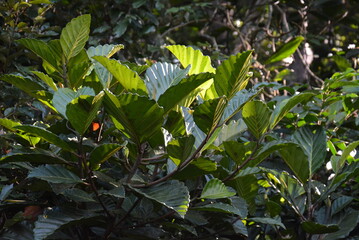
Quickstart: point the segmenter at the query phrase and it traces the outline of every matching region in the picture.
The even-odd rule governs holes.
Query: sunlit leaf
[[[201,197],[199,198],[210,199],[216,199],[227,198],[235,195],[237,193],[228,190],[228,189],[223,182],[218,179],[214,178],[207,182],[202,191]]]
[[[265,64],[268,64],[276,62],[288,57],[294,53],[304,39],[304,37],[300,36],[299,36],[286,43],[277,51],[269,58],[265,61]]]

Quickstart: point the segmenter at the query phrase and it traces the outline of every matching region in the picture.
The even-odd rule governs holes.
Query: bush
[[[248,84],[251,77],[252,51],[245,51],[229,57],[214,68],[209,57],[190,47],[175,45],[165,47],[177,58],[182,67],[173,63],[159,62],[140,65],[110,58],[124,45],[101,45],[84,49],[90,32],[91,15],[83,15],[72,20],[62,31],[59,39],[46,42],[30,37],[17,41],[41,59],[43,71],[32,71],[24,75],[7,74],[0,76],[1,80],[14,85],[37,100],[42,120],[24,123],[6,118],[0,119],[0,124],[4,129],[1,137],[5,143],[0,167],[1,179],[2,239],[219,239],[259,239],[315,239],[319,236],[325,239],[337,239],[357,236],[358,211],[355,198],[358,188],[358,164],[355,150],[359,144],[356,138],[358,73],[351,69],[334,75],[325,81],[324,88],[302,91],[275,83]],[[298,37],[287,43],[268,60],[267,65],[292,55],[304,38]],[[273,90],[282,94],[270,99],[267,93]],[[332,168],[323,168],[329,162]]]

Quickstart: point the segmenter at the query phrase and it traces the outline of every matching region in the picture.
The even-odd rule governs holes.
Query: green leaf
[[[216,128],[220,121],[222,117],[224,110],[226,106],[226,99],[224,98],[219,98],[215,99],[212,99],[204,102],[195,108],[195,110],[193,114],[194,120],[196,124],[203,132],[208,134],[209,133]]]
[[[304,39],[304,37],[300,36],[298,36],[287,43],[285,44],[269,58],[265,61],[265,64],[268,64],[276,62],[288,57],[294,53]]]
[[[64,208],[60,208],[48,208],[43,215],[39,217],[38,221],[35,222],[34,235],[34,240],[44,240],[60,228],[80,222],[84,222],[84,220],[90,220],[94,218],[93,212],[89,211],[85,211],[80,209]]]
[[[321,127],[317,127],[305,126],[298,129],[293,135],[293,141],[303,148],[305,154],[308,156],[309,170],[309,176],[312,177],[315,172],[322,166],[326,157],[326,135],[324,129]]]
[[[239,91],[245,88],[247,84],[249,79],[248,75],[248,71],[251,63],[252,55],[252,51],[248,51],[230,56],[228,60],[223,61],[221,65],[217,67],[216,73],[214,77],[214,86],[218,96],[223,96],[223,95],[227,96],[228,100],[229,100]]]
[[[222,128],[221,128],[219,133],[214,143],[216,146],[220,146],[223,142],[228,141],[236,140],[240,137],[241,137],[243,132],[247,130],[247,127],[242,118],[237,121],[235,121],[233,120],[226,124],[223,124]]]
[[[59,165],[43,165],[35,168],[29,173],[28,178],[37,178],[52,183],[68,184],[77,183],[82,183],[82,180],[77,176],[73,173],[65,168]]]
[[[28,94],[33,97],[38,98],[37,92],[40,91],[47,90],[40,85],[34,81],[28,78],[25,78],[20,76],[7,74],[8,75],[4,75],[0,76],[0,80],[1,80],[14,85],[15,86]]]
[[[73,150],[69,145],[68,143],[63,140],[53,133],[41,127],[36,126],[24,125],[17,125],[19,126],[15,126],[15,128],[38,137],[63,149],[64,150],[72,152]]]
[[[17,128],[18,126],[22,126],[21,123],[16,122],[9,119],[3,118],[1,118],[0,121],[0,125],[13,132],[16,132],[16,136],[17,135],[29,142],[30,145],[34,146],[41,140],[39,137],[35,137],[29,136],[25,133],[19,132],[17,132]]]
[[[80,51],[84,48],[87,41],[89,37],[91,17],[89,14],[86,14],[73,19],[62,30],[60,37],[60,42],[62,49],[67,61],[69,61],[73,57],[80,53]]]
[[[163,116],[164,110],[153,100],[151,100],[146,97],[139,96],[134,94],[122,94],[117,97],[105,89],[105,97],[104,102],[106,110],[112,118],[116,127],[135,143],[139,145],[150,138],[154,134],[159,131],[164,121]]]
[[[194,145],[195,139],[193,135],[189,135],[189,136],[176,139],[175,139],[171,141],[167,144],[167,152],[172,161],[178,166],[180,163],[184,161],[190,156],[194,149]]]
[[[253,148],[254,150],[255,144],[252,142],[247,142],[243,143],[235,141],[226,141],[222,143],[226,154],[238,165],[242,164],[245,158],[252,154]]]
[[[84,191],[80,189],[76,188],[72,188],[70,189],[66,189],[63,193],[64,196],[69,198],[74,201],[79,202],[96,202],[91,196],[91,195]]]
[[[196,167],[200,169],[208,172],[212,172],[217,170],[217,163],[214,161],[207,158],[200,157],[191,162],[191,164],[195,165]]]
[[[233,206],[232,205],[219,202],[218,203],[206,204],[208,205],[201,206],[191,207],[191,210],[207,211],[214,212],[219,212],[223,213],[234,214],[244,218],[247,216],[242,216],[242,212],[240,210]]]
[[[300,145],[293,144],[289,144],[291,145],[288,145],[284,148],[279,149],[279,152],[281,156],[286,163],[294,173],[297,178],[303,183],[306,183],[310,176],[310,167],[308,157],[301,147],[300,148]]]
[[[279,140],[281,141],[272,141],[268,143],[267,143],[259,149],[255,155],[252,161],[249,162],[248,166],[252,166],[252,167],[257,165],[261,162],[267,157],[274,152],[282,148],[285,148],[292,145],[296,145],[296,144]]]
[[[260,101],[253,101],[246,103],[243,108],[242,113],[243,119],[248,127],[249,131],[258,139],[262,137],[262,136],[267,130],[269,126],[269,121],[271,112],[269,108],[268,108],[266,104]]]
[[[53,69],[59,70],[59,65],[56,58],[53,53],[51,47],[41,40],[24,38],[16,41],[18,42],[34,53],[38,56],[44,61],[45,61],[49,64],[50,64]]]
[[[189,75],[202,73],[203,72],[215,73],[215,68],[213,68],[211,64],[211,60],[209,56],[204,56],[200,50],[195,50],[191,47],[187,47],[182,45],[173,45],[165,47],[172,52],[180,62],[184,68],[187,68],[189,64],[190,66],[191,64],[191,68],[189,72]]]
[[[354,210],[350,210],[345,216],[343,216],[337,224],[339,225],[339,230],[333,233],[331,233],[325,236],[324,239],[325,240],[334,240],[346,238],[358,225],[359,219],[359,211]]]
[[[106,161],[118,151],[125,146],[123,145],[116,144],[112,144],[108,143],[110,144],[102,144],[96,147],[90,154],[89,162],[92,169],[96,170],[101,166],[99,165]]]
[[[3,185],[0,193],[0,202],[4,201],[10,194],[14,186],[15,185],[12,184],[8,185]]]
[[[6,155],[1,157],[0,160],[1,163],[16,162],[43,163],[41,164],[50,163],[58,163],[56,164],[66,163],[66,160],[65,160],[58,156],[50,152],[43,150],[38,149],[34,149],[34,150],[23,151],[14,153],[15,152],[12,152]]]
[[[113,196],[117,198],[125,198],[125,190],[123,186],[118,186],[120,187],[116,187],[108,191],[101,191],[99,192],[100,194]]]
[[[338,225],[330,224],[329,225],[321,224],[315,222],[309,221],[305,221],[307,222],[302,222],[301,225],[304,231],[311,234],[322,234],[335,232],[339,230],[339,226]]]
[[[359,145],[359,141],[356,141],[352,142],[344,149],[340,158],[338,162],[337,163],[337,168],[338,170],[342,168],[344,165],[346,160],[350,155],[350,153],[356,149]]]
[[[229,191],[228,189],[223,182],[216,178],[214,178],[207,182],[202,191],[201,197],[199,198],[210,199],[216,199],[227,198],[235,195],[237,193]]]
[[[52,90],[57,91],[58,89],[52,78],[46,74],[42,72],[36,71],[30,71],[34,74],[50,87]]]
[[[331,207],[331,214],[332,216],[338,213],[342,210],[352,202],[354,198],[353,197],[345,196],[341,196],[334,200]]]
[[[159,105],[163,106],[166,112],[170,111],[170,110],[178,105],[181,105],[185,107],[189,107],[197,95],[202,91],[208,89],[210,81],[209,81],[214,75],[209,73],[205,73],[203,74],[193,75],[188,78],[184,79],[177,84],[168,88],[159,98],[158,101]]]
[[[71,124],[80,135],[83,135],[96,117],[97,117],[100,106],[101,108],[102,99],[104,94],[102,92],[95,97],[83,95],[74,99],[67,105],[66,110],[66,115]]]
[[[190,69],[188,66],[186,69],[181,69],[176,65],[168,63],[163,63],[159,62],[154,64],[146,70],[146,84],[150,97],[157,101],[159,98],[169,87],[177,85],[181,80],[185,78]]]
[[[105,57],[101,56],[95,56],[93,58],[104,66],[116,79],[125,90],[126,92],[130,92],[137,93],[141,95],[148,95],[146,86],[144,82],[139,76],[138,74],[125,65],[123,65],[117,61],[115,60],[111,60]]]
[[[59,113],[67,119],[66,111],[67,109],[67,105],[73,100],[78,97],[82,95],[87,95],[94,96],[95,94],[94,90],[88,87],[85,87],[80,89],[76,92],[68,88],[62,88],[58,89],[58,91],[54,93],[53,100],[53,105]]]
[[[270,120],[270,128],[273,129],[286,114],[295,106],[300,103],[307,101],[315,95],[317,94],[309,92],[308,92],[306,93],[302,93],[292,97],[284,100],[278,104],[273,112],[272,112]]]
[[[286,228],[283,224],[280,219],[269,218],[261,217],[256,217],[252,218],[248,218],[247,220],[250,221],[254,221],[254,222],[266,224],[279,226],[283,228],[283,229],[287,229]]]
[[[169,180],[169,181],[153,186],[146,188],[141,189],[131,188],[140,194],[161,204],[176,211],[183,219],[189,207],[190,197],[189,192],[187,188],[184,183],[176,180]]]
[[[91,65],[91,62],[87,55],[86,51],[83,49],[74,57],[70,59],[67,65],[67,69],[68,69],[67,75],[69,80],[69,87],[73,89],[77,89],[84,84],[83,83],[83,82],[86,75],[87,75]]]

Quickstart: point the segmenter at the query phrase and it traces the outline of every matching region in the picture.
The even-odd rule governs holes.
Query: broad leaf
[[[229,181],[229,186],[233,187],[237,192],[238,196],[243,197],[241,198],[245,199],[249,206],[249,211],[252,212],[256,209],[254,198],[258,195],[259,186],[257,182],[258,181],[255,175],[247,175],[245,176],[236,178],[236,179]]]
[[[229,100],[239,91],[245,88],[248,82],[249,78],[247,75],[251,62],[252,55],[252,51],[249,51],[230,56],[227,60],[223,61],[221,65],[217,67],[216,73],[214,77],[214,86],[218,96],[223,96],[223,95],[227,96],[228,100]]]
[[[262,136],[267,130],[269,126],[269,121],[271,112],[269,108],[268,108],[266,104],[260,101],[253,101],[246,103],[243,108],[242,113],[243,119],[248,127],[249,131],[258,139],[262,137]]]
[[[84,48],[87,41],[89,37],[91,17],[88,13],[84,15],[80,16],[71,20],[62,31],[60,37],[60,42],[62,49],[67,61],[69,61],[73,57],[80,53],[80,51]]]
[[[94,218],[93,212],[78,209],[64,208],[48,208],[42,216],[39,217],[38,221],[35,222],[34,235],[35,240],[44,240],[60,228],[73,224],[79,221],[89,220]]]
[[[69,87],[73,89],[77,89],[81,86],[82,86],[86,75],[87,75],[91,65],[91,62],[87,55],[86,51],[83,48],[77,55],[70,59],[67,65],[68,71],[67,70],[67,74],[69,81]]]
[[[184,78],[185,78],[190,69],[191,68],[181,69],[177,65],[166,63],[159,62],[154,64],[146,70],[146,84],[150,97],[157,101],[162,94],[170,87],[176,85]]]
[[[312,177],[315,172],[322,166],[326,157],[326,135],[324,129],[321,127],[315,127],[305,126],[298,129],[293,135],[293,139],[297,144],[301,146],[305,153],[308,157],[309,169],[309,176]]]
[[[197,95],[202,91],[208,89],[211,83],[210,79],[213,77],[213,74],[207,73],[202,74],[193,75],[188,78],[182,80],[176,85],[170,87],[159,97],[158,101],[159,105],[163,106],[166,112],[170,111],[173,108],[179,105],[186,107],[189,107]]]
[[[287,43],[285,44],[269,58],[265,61],[265,64],[268,64],[276,62],[281,60],[291,55],[296,51],[300,44],[304,39],[304,37],[300,36],[298,36]]]
[[[240,165],[245,159],[251,155],[255,147],[255,143],[251,142],[247,142],[243,143],[235,141],[226,141],[222,143],[226,154],[238,165]]]
[[[286,228],[283,223],[282,223],[280,219],[269,218],[261,217],[255,217],[253,218],[248,218],[248,221],[253,221],[259,223],[267,224],[272,225],[276,225],[282,227],[283,229],[287,229]]]
[[[35,126],[25,125],[17,126],[15,128],[31,134],[41,138],[42,139],[59,147],[63,149],[64,150],[72,152],[73,150],[69,145],[68,143],[63,140],[55,134],[41,127]]]
[[[333,233],[331,233],[325,236],[324,239],[325,240],[331,240],[344,239],[358,226],[359,218],[359,211],[354,210],[350,210],[346,215],[347,216],[343,216],[337,224],[339,225],[339,230]]]
[[[93,58],[104,66],[116,79],[125,90],[126,92],[130,92],[137,93],[141,95],[148,95],[146,86],[144,82],[139,76],[136,72],[133,71],[125,65],[123,65],[116,60],[111,60],[105,57],[101,56],[95,56]]]
[[[108,91],[105,91],[105,96],[104,103],[107,110],[114,122],[115,126],[135,143],[139,145],[150,138],[154,134],[159,131],[163,123],[163,109],[153,100],[151,100],[146,97],[139,96],[134,94],[122,94],[117,97]]]
[[[352,142],[344,149],[340,158],[337,164],[337,168],[338,170],[342,168],[344,165],[346,160],[352,151],[356,149],[359,145],[359,141],[356,141]]]
[[[228,190],[228,189],[223,182],[216,178],[214,178],[207,182],[202,191],[201,197],[199,198],[210,199],[216,199],[227,198],[235,195],[237,193]]]
[[[12,184],[8,185],[3,185],[0,193],[0,202],[4,201],[10,194],[14,186],[15,185]]]
[[[218,203],[206,204],[208,205],[192,207],[191,210],[207,211],[214,212],[219,212],[223,213],[234,214],[239,216],[243,218],[247,217],[246,216],[242,216],[243,213],[240,210],[233,206],[232,205],[219,202]]]
[[[272,112],[270,120],[270,128],[273,129],[286,114],[295,106],[300,103],[307,101],[316,94],[314,93],[309,92],[305,93],[302,93],[292,97],[284,100],[277,106],[276,107],[274,111]]]
[[[169,180],[169,181],[147,188],[139,189],[131,188],[140,194],[161,204],[176,211],[183,219],[189,207],[190,197],[189,192],[187,188],[184,183],[176,180]]]
[[[96,202],[92,197],[91,195],[84,191],[80,189],[76,188],[69,188],[71,189],[66,189],[63,193],[64,196],[67,197],[72,200],[78,202]]]
[[[83,135],[91,124],[98,114],[98,111],[101,106],[103,95],[104,95],[102,91],[100,94],[94,97],[90,96],[83,95],[74,99],[67,105],[66,110],[66,115],[71,124],[80,135]]]
[[[59,165],[43,165],[33,169],[28,175],[28,178],[36,178],[52,183],[67,184],[78,183],[82,183],[82,180],[76,175],[70,171],[63,167]]]
[[[176,139],[175,139],[171,141],[167,144],[167,152],[172,161],[178,166],[180,163],[184,161],[190,156],[194,149],[194,145],[195,139],[193,135],[189,135],[189,136]]]
[[[97,170],[100,166],[100,164],[106,161],[117,152],[122,148],[124,147],[123,145],[115,144],[102,144],[98,146],[90,153],[90,155],[89,162],[92,169],[93,169]]]
[[[304,231],[311,234],[322,234],[335,232],[339,230],[339,226],[338,225],[330,224],[329,225],[321,224],[315,222],[309,221],[305,221],[307,222],[302,222],[301,225]]]
[[[353,197],[345,196],[341,196],[334,200],[331,207],[331,214],[332,216],[338,213],[351,203],[354,199]]]
[[[29,136],[28,134],[21,132],[20,133],[17,129],[18,126],[22,126],[21,123],[16,122],[9,119],[4,118],[0,118],[0,126],[2,126],[7,129],[13,132],[15,132],[16,135],[19,136],[27,141],[30,145],[35,146],[41,139],[38,137]]]
[[[223,142],[227,141],[236,140],[240,137],[241,137],[243,132],[247,130],[247,126],[246,125],[242,119],[237,120],[239,121],[231,121],[228,123],[223,125],[214,143],[216,146],[220,146]]]
[[[52,90],[57,91],[58,89],[56,85],[51,77],[42,72],[36,71],[30,71],[34,74],[50,87]]]
[[[1,163],[16,162],[20,162],[37,163],[48,164],[55,163],[60,164],[67,163],[66,160],[62,159],[61,157],[56,155],[51,152],[39,149],[35,148],[37,149],[32,150],[17,152],[12,152],[6,155],[1,157],[0,160]]]

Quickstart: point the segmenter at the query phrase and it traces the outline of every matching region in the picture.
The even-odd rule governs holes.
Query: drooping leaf
[[[169,181],[147,188],[138,189],[136,188],[131,188],[140,194],[161,204],[176,211],[183,219],[188,209],[190,200],[189,192],[187,188],[184,183],[176,180],[169,180]]]
[[[64,54],[67,61],[78,54],[84,48],[87,41],[89,37],[91,17],[89,14],[86,14],[73,19],[62,30],[60,37],[60,43]]]
[[[95,217],[92,211],[87,211],[79,209],[63,208],[51,208],[47,209],[43,215],[39,217],[38,221],[35,222],[34,235],[34,240],[44,240],[60,228],[73,224],[79,221],[89,220],[95,218]]]
[[[202,191],[201,197],[199,198],[210,199],[216,199],[227,198],[235,195],[237,193],[228,190],[228,189],[223,182],[216,178],[214,178],[207,182]]]
[[[1,118],[0,121],[0,126],[2,126],[10,131],[15,132],[15,134],[26,140],[30,145],[34,146],[41,140],[39,137],[29,136],[28,134],[21,132],[17,132],[17,127],[22,125],[21,123],[13,121],[9,119],[3,118]]]
[[[134,142],[139,144],[147,140],[155,133],[160,130],[163,122],[163,109],[153,100],[151,100],[146,97],[139,96],[134,94],[123,94],[116,97],[110,92],[106,90],[105,95],[104,103],[107,110],[114,122],[116,127]]]
[[[191,47],[187,47],[182,45],[173,45],[165,47],[172,52],[181,63],[184,68],[187,68],[189,64],[190,66],[191,64],[191,68],[189,72],[190,75],[194,74],[198,74],[204,72],[215,73],[215,68],[212,67],[210,57],[208,56],[204,56],[200,50],[195,50]]]
[[[96,170],[101,166],[99,165],[107,160],[122,148],[125,147],[122,145],[108,143],[110,144],[102,144],[96,147],[90,154],[89,162],[92,169]]]
[[[100,63],[112,74],[125,90],[126,92],[130,92],[137,93],[141,95],[148,95],[146,86],[144,82],[139,76],[136,72],[133,71],[125,65],[123,65],[117,61],[115,60],[111,60],[105,57],[101,56],[95,56],[94,59]]]
[[[247,75],[251,62],[252,55],[252,51],[247,51],[239,54],[230,56],[227,60],[223,61],[221,65],[217,67],[216,73],[214,77],[214,86],[218,96],[223,96],[223,95],[227,96],[228,100],[229,100],[239,91],[245,88],[248,82],[249,78]]]
[[[44,89],[41,85],[30,79],[15,75],[5,74],[7,75],[4,75],[0,76],[0,80],[7,82],[14,85],[15,86],[28,94],[33,97],[38,98],[37,94],[35,94],[39,91],[44,91],[47,89]]]
[[[190,136],[175,139],[171,141],[167,144],[167,152],[172,161],[178,166],[180,163],[184,161],[190,156],[194,149],[194,145],[195,139],[193,135],[188,135]]]
[[[314,93],[309,92],[305,93],[302,93],[292,97],[284,100],[277,106],[276,107],[274,111],[272,112],[270,120],[270,128],[273,129],[286,114],[295,106],[300,103],[307,101],[316,94]]]
[[[293,135],[293,139],[297,144],[301,146],[305,153],[308,157],[309,169],[309,176],[312,177],[315,172],[322,166],[326,157],[326,135],[324,129],[320,127],[315,127],[305,126],[298,129]]]
[[[220,121],[222,117],[224,110],[226,106],[226,99],[224,98],[218,98],[216,99],[212,99],[204,102],[195,108],[195,110],[193,114],[194,120],[196,124],[204,133],[208,133],[215,129]]]
[[[82,180],[76,175],[70,171],[63,167],[59,165],[42,165],[40,166],[35,168],[28,174],[28,178],[36,178],[44,180],[51,183],[69,184],[72,183],[82,183]]]
[[[46,74],[42,72],[36,71],[30,71],[34,74],[50,87],[52,90],[57,91],[58,89],[52,78]]]
[[[285,44],[269,58],[265,61],[265,64],[268,64],[276,62],[281,60],[291,55],[296,51],[300,44],[304,39],[304,37],[300,36],[298,36],[287,43]]]
[[[66,108],[66,115],[71,124],[79,134],[83,135],[91,124],[95,118],[98,114],[98,111],[101,106],[103,96],[103,92],[99,93],[96,97],[83,95],[76,98],[69,103]]]
[[[158,101],[159,105],[163,106],[166,112],[167,112],[178,105],[181,105],[185,107],[189,107],[197,95],[202,91],[207,89],[210,85],[210,80],[214,74],[207,73],[202,74],[193,75],[188,78],[184,79],[176,85],[170,87],[159,97]]]
[[[159,62],[154,64],[146,70],[146,84],[150,97],[157,101],[159,98],[169,87],[177,85],[183,78],[185,78],[190,69],[188,66],[186,69],[180,69],[177,65],[166,63]]]
[[[339,226],[334,224],[324,225],[326,224],[320,224],[315,222],[309,221],[305,221],[307,222],[302,222],[301,225],[304,231],[311,234],[322,234],[335,232],[339,230]]]
[[[72,152],[73,150],[69,145],[68,143],[63,140],[55,134],[49,131],[44,128],[36,126],[26,125],[18,125],[20,126],[15,126],[15,128],[23,131],[27,133],[29,133],[38,137],[61,148],[64,150]]]
[[[271,112],[269,108],[268,108],[266,104],[260,101],[250,101],[252,102],[247,102],[244,106],[242,112],[243,119],[248,127],[249,131],[258,139],[262,137],[262,136],[267,130],[269,126],[269,121]]]

